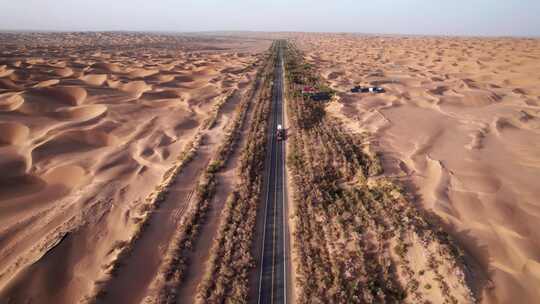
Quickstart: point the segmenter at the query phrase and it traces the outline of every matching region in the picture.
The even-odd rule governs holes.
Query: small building
[[[302,90],[302,94],[312,94],[316,93],[316,92],[315,88],[314,88],[310,86],[304,86]]]

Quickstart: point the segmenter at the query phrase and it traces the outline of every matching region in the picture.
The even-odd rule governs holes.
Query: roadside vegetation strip
[[[248,275],[254,264],[251,250],[254,237],[257,213],[260,205],[260,196],[262,185],[264,166],[266,151],[268,121],[270,109],[272,73],[276,54],[274,46],[265,67],[261,82],[261,89],[254,105],[252,121],[246,140],[246,144],[241,156],[238,171],[239,181],[234,191],[227,199],[222,215],[220,226],[212,248],[208,266],[203,279],[198,288],[197,303],[246,303],[248,296]]]
[[[233,97],[237,90],[233,89],[232,90],[228,90],[228,92],[215,98],[216,101],[211,111],[212,113],[203,123],[204,128],[206,129],[210,129],[214,127],[217,121],[218,115],[219,117],[219,112],[224,105]]]
[[[320,79],[316,68],[304,62],[302,53],[289,43],[285,53],[286,93],[291,130],[289,140],[288,164],[291,172],[295,210],[293,222],[295,232],[293,236],[293,249],[297,258],[296,290],[298,303],[376,303],[411,301],[418,302],[428,301],[435,287],[445,303],[474,302],[466,281],[466,268],[462,253],[447,234],[427,220],[428,216],[414,206],[398,185],[385,178],[371,178],[383,172],[377,155],[369,153],[361,138],[344,131],[339,123],[326,115],[325,103],[313,100],[301,92],[303,87],[309,86],[321,91],[332,92]]]
[[[154,283],[152,289],[156,288],[159,290],[155,299],[148,298],[144,303],[177,303],[177,293],[184,276],[188,263],[187,257],[197,239],[201,226],[205,224],[204,221],[217,186],[216,176],[218,172],[224,168],[235,147],[237,142],[248,111],[253,100],[259,89],[260,76],[257,75],[253,85],[250,89],[242,98],[235,110],[234,118],[227,128],[224,139],[199,180],[194,195],[194,201],[183,220],[173,236],[161,268],[158,272],[159,277]]]

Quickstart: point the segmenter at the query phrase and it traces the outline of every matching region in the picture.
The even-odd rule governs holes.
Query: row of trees
[[[216,176],[218,172],[224,168],[238,141],[241,130],[244,123],[247,112],[253,98],[258,91],[258,86],[261,76],[261,71],[256,77],[255,84],[243,97],[236,107],[232,122],[228,126],[224,138],[200,179],[194,195],[192,208],[188,211],[173,237],[164,261],[159,272],[160,278],[157,282],[162,285],[158,287],[159,291],[156,301],[158,303],[177,303],[177,292],[182,281],[186,269],[189,262],[188,257],[193,245],[196,241],[200,230],[204,222],[208,210],[217,186]],[[216,114],[224,104],[232,95],[228,94],[222,99],[224,103],[218,103],[216,110]],[[207,128],[211,128],[215,125],[216,117],[209,123],[204,125]]]
[[[203,281],[198,288],[198,303],[246,303],[248,296],[248,277],[250,270],[254,265],[251,248],[254,237],[257,213],[260,203],[260,196],[262,184],[262,175],[266,151],[268,120],[270,108],[272,69],[275,63],[276,50],[274,46],[271,50],[266,64],[259,94],[255,100],[252,120],[246,141],[246,145],[242,153],[238,170],[239,181],[234,191],[227,199],[218,233],[211,250],[209,267],[206,271]]]
[[[212,109],[212,113],[203,123],[203,127],[207,129],[210,129],[214,127],[217,121],[219,112],[226,103],[233,97],[236,92],[236,90],[229,90],[228,92],[217,97],[216,98],[217,101],[214,104]]]
[[[293,249],[298,260],[296,281],[299,303],[372,303],[401,302],[405,300],[424,301],[424,293],[417,287],[428,275],[422,276],[412,270],[408,248],[415,246],[433,258],[435,262],[426,263],[426,272],[430,272],[430,277],[440,274],[439,266],[443,265],[459,271],[463,269],[461,255],[449,236],[426,221],[426,216],[408,200],[401,189],[394,183],[376,176],[383,172],[377,155],[366,152],[365,145],[359,137],[343,130],[339,123],[326,114],[325,103],[311,101],[300,93],[304,85],[325,87],[316,68],[304,62],[302,53],[289,43],[286,54],[286,65],[288,108],[292,130],[289,143],[288,164],[292,174],[295,207]],[[444,281],[439,281],[439,290],[446,302],[453,303],[458,300]]]

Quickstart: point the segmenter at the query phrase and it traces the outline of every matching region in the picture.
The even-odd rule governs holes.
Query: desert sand
[[[540,297],[540,209],[538,180],[540,170],[540,39],[369,36],[329,34],[298,34],[295,40],[306,56],[338,93],[338,100],[331,103],[327,109],[337,119],[342,120],[350,131],[367,135],[372,147],[382,156],[385,174],[403,184],[419,206],[434,214],[465,250],[473,277],[476,296],[483,303],[535,303]],[[387,91],[382,94],[350,93],[354,85],[381,86]]]
[[[327,105],[327,111],[349,131],[361,135],[383,160],[384,175],[402,184],[413,202],[433,215],[433,219],[454,237],[465,252],[474,295],[484,303],[535,303],[540,296],[540,211],[538,179],[540,167],[540,39],[371,36],[346,34],[254,33],[232,35],[226,32],[200,35],[176,35],[133,33],[1,33],[0,43],[0,301],[51,303],[130,303],[153,302],[168,286],[164,279],[178,231],[193,206],[193,195],[202,174],[216,154],[243,98],[249,95],[261,57],[274,38],[289,37],[305,54],[306,58],[338,93],[337,98]],[[248,111],[235,148],[216,177],[217,187],[199,237],[190,252],[182,283],[174,295],[188,302],[195,302],[198,288],[207,274],[212,245],[218,231],[225,199],[236,188],[240,154],[253,114]],[[382,94],[350,93],[354,85],[379,85],[387,91]],[[417,272],[427,262],[414,245],[409,253]],[[164,189],[169,193],[156,210],[153,205]],[[440,299],[435,291],[425,291],[427,299]],[[185,167],[181,160],[188,153],[195,154]],[[170,185],[171,171],[179,171]]]
[[[197,179],[218,144],[236,103],[235,97],[221,110],[215,108],[227,96],[241,96],[253,80],[258,54],[269,47],[271,40],[241,37],[181,36],[135,33],[5,33],[0,35],[0,262],[0,299],[8,299],[14,303],[33,301],[37,303],[75,303],[92,298],[101,282],[108,280],[111,267],[115,265],[119,252],[127,246],[150,208],[147,199],[177,159],[200,136],[200,153],[177,179],[172,203],[164,202],[164,210],[152,218],[154,222],[141,238],[137,248],[150,244],[151,250],[142,252],[138,260],[147,258],[145,267],[139,268],[135,261],[123,268],[110,286],[112,303],[119,287],[132,286],[129,276],[135,274],[141,277],[132,294],[124,303],[141,300],[159,268],[160,256],[165,252]],[[217,120],[211,131],[201,133],[201,129],[213,114]],[[234,175],[224,173],[223,178],[234,184]]]

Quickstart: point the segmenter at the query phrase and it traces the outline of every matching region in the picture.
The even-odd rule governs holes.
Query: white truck
[[[277,127],[276,136],[278,141],[284,140],[285,136],[285,128],[284,130],[281,124],[278,124]]]

